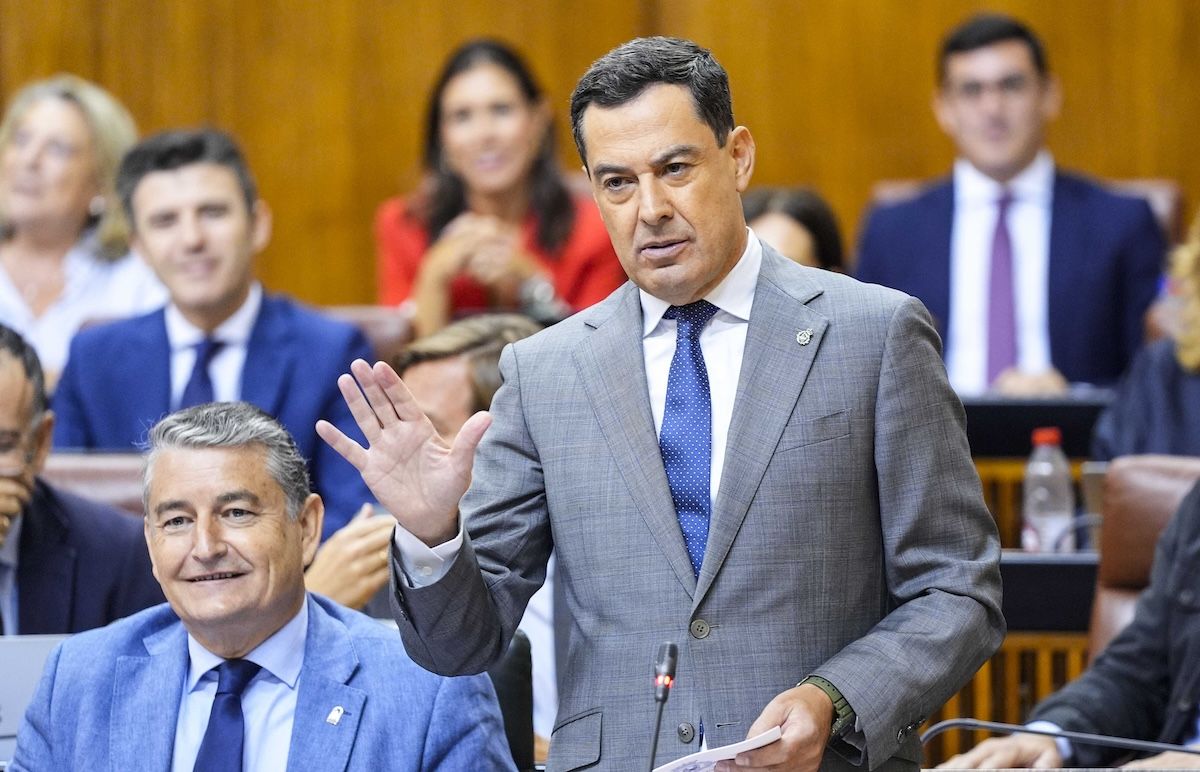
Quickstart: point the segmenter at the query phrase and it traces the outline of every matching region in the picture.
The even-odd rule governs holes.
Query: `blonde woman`
[[[13,97],[0,125],[0,321],[17,330],[32,343],[45,367],[49,384],[54,383],[65,362],[71,336],[87,321],[125,316],[157,307],[165,301],[165,291],[142,261],[128,252],[128,228],[114,189],[115,172],[123,154],[136,141],[136,129],[129,112],[104,89],[73,75],[60,75],[27,85]]]
[[[1161,339],[1145,346],[1135,358],[1114,400],[1097,421],[1091,455],[1101,461],[1123,455],[1146,453],[1181,455],[1200,455],[1200,220],[1199,216],[1193,224],[1187,241],[1175,250],[1171,258],[1171,277],[1181,309],[1180,326],[1174,337]]]

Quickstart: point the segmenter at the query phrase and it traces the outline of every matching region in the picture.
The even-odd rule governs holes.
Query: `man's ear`
[[[727,141],[729,152],[734,162],[736,183],[738,192],[743,192],[748,188],[755,166],[756,144],[748,128],[744,126],[737,126],[730,133]]]
[[[303,558],[302,565],[306,567],[311,564],[315,556],[321,539],[324,511],[324,506],[319,494],[311,493],[307,498],[297,516],[297,520],[302,528],[302,542]]]
[[[254,253],[258,253],[265,249],[271,238],[273,226],[273,214],[268,204],[260,198],[255,203],[251,212],[252,222],[252,242]]]
[[[53,444],[53,429],[55,422],[55,415],[52,410],[46,409],[43,413],[39,425],[33,429],[33,436],[34,444],[31,459],[31,471],[36,476],[42,472]]]

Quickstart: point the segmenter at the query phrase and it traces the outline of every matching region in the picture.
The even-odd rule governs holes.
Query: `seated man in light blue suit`
[[[317,550],[323,512],[322,498],[311,493],[305,464],[292,438],[279,423],[255,407],[240,402],[207,404],[169,415],[151,430],[145,493],[147,512],[144,529],[154,571],[169,602],[103,628],[69,638],[53,654],[19,731],[13,766],[17,770],[115,769],[238,770],[512,770],[495,694],[486,675],[443,679],[411,663],[395,633],[367,617],[304,591],[303,568]]]
[[[126,450],[138,446],[157,419],[173,410],[209,401],[247,400],[279,419],[293,436],[310,467],[314,488],[326,501],[325,537],[346,523],[371,496],[355,470],[317,438],[313,425],[322,418],[348,431],[357,431],[336,387],[336,378],[355,358],[372,356],[368,342],[353,326],[321,316],[284,297],[266,295],[254,277],[254,258],[268,243],[271,231],[270,210],[258,197],[252,175],[239,149],[228,135],[212,130],[166,132],[143,140],[125,156],[118,175],[117,189],[132,226],[134,248],[146,259],[170,293],[169,305],[151,314],[86,330],[72,340],[71,355],[76,360],[64,371],[52,404],[58,417],[54,438],[57,448],[99,448]]]

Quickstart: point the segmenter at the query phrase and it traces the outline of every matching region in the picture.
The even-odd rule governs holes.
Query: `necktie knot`
[[[230,659],[225,661],[216,668],[218,673],[218,683],[217,694],[230,694],[240,697],[248,684],[260,670],[261,666],[248,660],[240,659]]]
[[[196,353],[196,365],[207,368],[212,359],[223,346],[223,342],[208,335],[195,345]]]
[[[1000,216],[1004,216],[1014,199],[1011,191],[1005,188],[997,200],[997,205]]]
[[[665,318],[678,320],[679,328],[678,336],[689,336],[694,339],[698,338],[699,334],[707,323],[718,310],[716,306],[704,300],[700,300],[681,306],[670,306],[664,314]]]

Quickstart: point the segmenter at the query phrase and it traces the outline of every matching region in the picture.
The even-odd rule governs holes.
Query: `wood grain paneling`
[[[417,179],[426,92],[444,55],[466,38],[487,33],[515,42],[527,53],[557,112],[561,158],[570,169],[578,166],[565,121],[567,99],[577,77],[596,56],[634,35],[656,33],[689,36],[714,49],[731,74],[737,119],[751,128],[759,144],[758,184],[813,184],[831,200],[851,238],[875,179],[936,176],[947,171],[953,152],[930,115],[935,50],[947,28],[984,4],[965,0],[819,0],[719,2],[715,0],[611,0],[429,3],[400,0],[334,0],[330,2],[190,0],[0,0],[0,98],[30,79],[66,69],[101,82],[127,103],[144,131],[206,122],[227,128],[241,139],[276,217],[276,232],[259,271],[268,285],[316,303],[367,303],[375,297],[371,214],[380,200],[412,186]],[[1190,0],[1002,0],[988,5],[1026,18],[1044,37],[1066,95],[1063,115],[1052,129],[1051,146],[1061,164],[1106,177],[1171,177],[1181,182],[1189,205],[1200,202],[1200,165],[1191,162],[1189,136],[1200,117],[1200,49],[1190,43],[1200,25],[1200,4]]]

